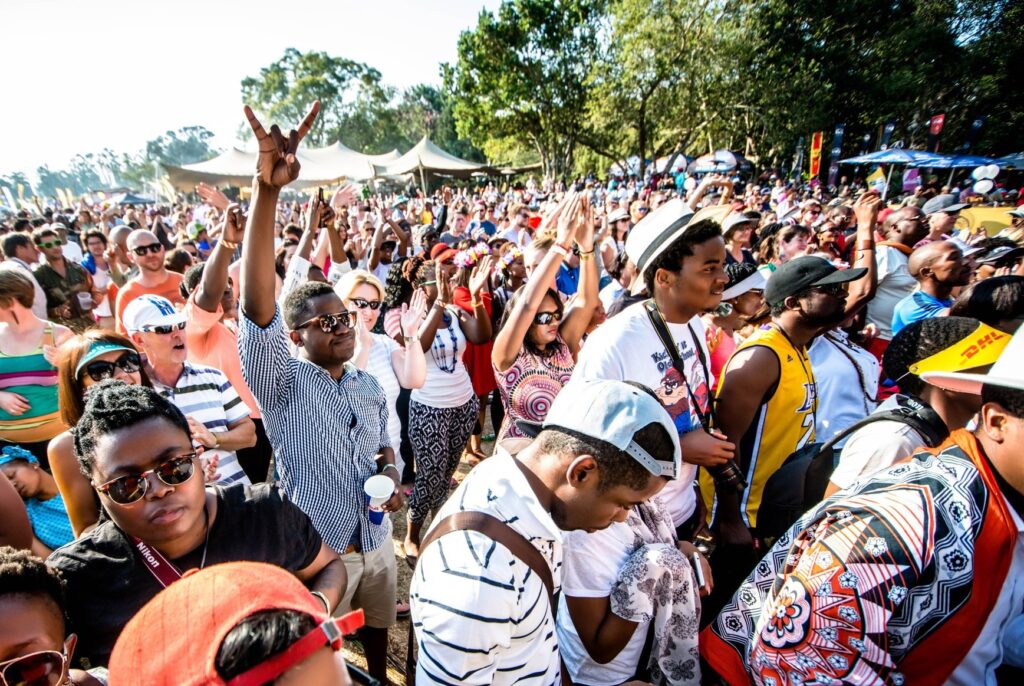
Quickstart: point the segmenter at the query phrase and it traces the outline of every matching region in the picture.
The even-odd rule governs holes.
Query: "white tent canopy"
[[[436,173],[467,178],[472,172],[489,170],[488,166],[459,158],[444,151],[424,136],[413,148],[396,160],[384,165],[377,165],[377,175],[393,177],[411,173]]]

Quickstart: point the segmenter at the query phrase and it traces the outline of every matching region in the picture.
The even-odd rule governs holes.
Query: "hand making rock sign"
[[[269,135],[248,105],[244,106],[244,111],[258,142],[258,153],[256,179],[260,184],[275,188],[280,188],[297,179],[299,174],[300,164],[296,155],[299,144],[309,132],[320,108],[320,101],[315,101],[298,130],[290,130],[286,139],[277,124],[272,125]]]

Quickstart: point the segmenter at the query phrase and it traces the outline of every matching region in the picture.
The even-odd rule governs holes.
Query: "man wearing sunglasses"
[[[209,452],[208,458],[215,455],[218,461],[219,483],[226,484],[238,481],[249,482],[238,460],[236,450],[252,447],[256,441],[256,432],[247,407],[223,372],[213,367],[196,365],[187,360],[186,319],[184,313],[178,312],[168,300],[155,295],[144,295],[130,302],[123,313],[123,323],[134,343],[146,356],[146,371],[155,389],[177,406],[188,418],[195,440]]]
[[[4,686],[99,686],[102,682],[85,672],[69,668],[77,641],[75,634],[69,634],[65,625],[64,588],[60,576],[40,559],[22,551],[9,547],[0,547],[0,628],[0,683]]]
[[[122,315],[129,302],[145,294],[151,294],[165,298],[177,306],[183,306],[185,301],[179,290],[183,275],[167,270],[164,263],[165,250],[156,235],[145,229],[132,231],[127,240],[127,253],[139,270],[139,274],[118,290],[116,302],[117,326],[119,332],[126,333]]]
[[[393,496],[382,506],[386,513],[401,509],[400,480],[387,430],[388,408],[379,382],[350,363],[355,349],[354,313],[346,311],[341,299],[327,283],[307,282],[288,294],[279,310],[276,303],[272,275],[274,262],[273,224],[280,188],[298,177],[299,163],[294,156],[297,144],[308,131],[317,111],[316,105],[296,135],[282,140],[275,125],[272,138],[247,107],[245,111],[261,148],[242,256],[239,349],[243,372],[256,399],[275,452],[276,465],[285,494],[309,516],[326,543],[341,555],[351,581],[339,609],[363,608],[367,624],[359,631],[371,675],[386,683],[387,627],[395,623],[397,572],[389,517],[378,524],[370,521],[363,486],[375,474],[386,474],[394,483]],[[297,347],[297,358],[289,355],[289,340]]]
[[[91,275],[84,267],[67,259],[62,252],[63,241],[52,228],[42,228],[33,233],[34,243],[43,255],[45,262],[34,270],[35,279],[46,293],[48,320],[64,325],[79,333],[96,326],[96,321],[92,314],[93,303],[99,299],[100,293],[95,291]]]
[[[180,410],[153,389],[107,380],[90,392],[85,410],[75,430],[75,452],[84,474],[89,478],[107,515],[95,528],[52,554],[47,562],[60,571],[67,584],[67,613],[80,639],[80,654],[92,665],[105,665],[122,627],[157,593],[178,581],[187,570],[236,561],[266,562],[288,570],[319,595],[325,610],[334,608],[345,586],[345,572],[335,552],[324,545],[308,518],[273,486],[237,484],[207,488],[199,459],[201,451],[194,448],[190,424]],[[180,630],[188,631],[185,619]]]

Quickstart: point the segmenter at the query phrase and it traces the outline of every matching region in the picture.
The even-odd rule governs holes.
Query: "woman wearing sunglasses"
[[[572,374],[583,336],[599,303],[597,265],[594,256],[594,216],[587,203],[569,204],[558,218],[556,242],[547,252],[526,283],[512,298],[505,310],[492,352],[493,369],[506,413],[498,441],[524,437],[516,425],[519,420],[543,422],[552,401]],[[580,252],[581,268],[580,288],[567,314],[558,294],[552,287],[562,262],[575,240]]]
[[[395,309],[399,316],[400,335],[406,343],[413,342],[417,345],[401,345],[386,334],[371,333],[380,317],[384,288],[378,278],[368,271],[359,269],[347,272],[333,288],[348,311],[356,313],[356,350],[352,360],[357,368],[367,371],[377,379],[385,393],[388,409],[388,432],[399,472],[403,470],[404,465],[401,459],[402,423],[397,410],[397,402],[401,388],[412,389],[422,388],[426,376],[425,353],[419,343],[419,331],[426,309],[425,295],[421,290],[414,293],[409,303]]]
[[[32,452],[44,467],[48,469],[47,446],[51,439],[65,429],[59,415],[56,387],[57,370],[53,363],[56,348],[73,335],[70,329],[37,317],[31,309],[35,295],[34,284],[25,274],[16,269],[0,268],[0,448],[14,443]]]
[[[101,682],[87,673],[69,668],[77,640],[76,635],[66,633],[63,583],[59,575],[40,559],[31,555],[28,551],[20,551],[10,547],[0,547],[0,628],[0,686],[100,686]]]
[[[270,484],[213,486],[208,490],[199,460],[201,449],[193,447],[191,426],[179,409],[153,389],[106,380],[89,391],[84,412],[74,432],[75,452],[107,515],[94,529],[53,553],[47,563],[59,570],[66,582],[68,616],[79,634],[79,652],[93,664],[108,664],[110,653],[124,625],[163,588],[176,584],[187,570],[228,562],[249,561],[270,563],[290,571],[314,593],[325,612],[335,607],[347,582],[344,567],[337,554],[325,545],[307,516]]]
[[[69,340],[62,347],[57,364],[58,381],[57,385],[61,420],[68,427],[76,427],[84,409],[86,390],[100,381],[114,379],[133,385],[152,386],[141,363],[140,356],[131,340],[112,331],[92,330]],[[100,514],[99,501],[88,479],[83,475],[74,451],[72,430],[66,430],[51,441],[48,450],[51,469],[65,504],[73,531],[77,537],[97,523]]]

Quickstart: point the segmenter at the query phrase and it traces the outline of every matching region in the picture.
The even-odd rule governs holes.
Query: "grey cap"
[[[942,212],[947,213],[951,213],[958,212],[968,207],[970,204],[963,203],[959,203],[957,197],[952,194],[942,194],[928,200],[923,206],[922,210],[926,216]]]
[[[650,393],[634,385],[616,380],[590,379],[572,379],[557,395],[542,423],[519,420],[516,425],[527,435],[534,437],[546,428],[566,429],[607,443],[632,457],[655,476],[663,476],[673,479],[679,475],[681,468],[681,455],[677,430],[670,416],[658,400]],[[634,441],[635,434],[650,424],[659,424],[666,430],[673,448],[673,455],[653,455]]]

